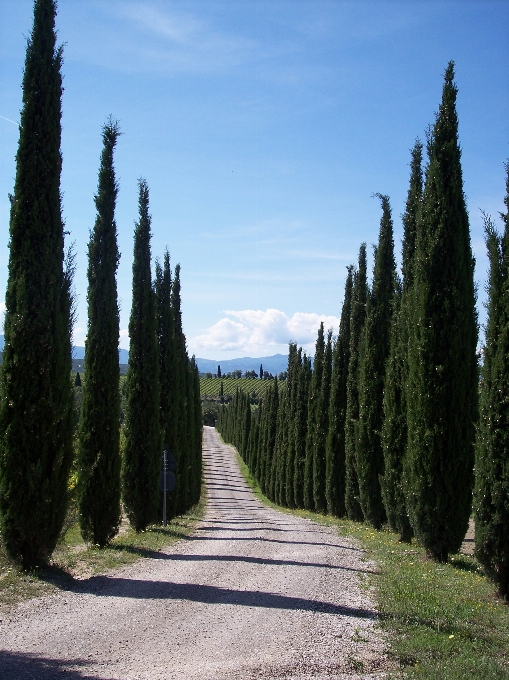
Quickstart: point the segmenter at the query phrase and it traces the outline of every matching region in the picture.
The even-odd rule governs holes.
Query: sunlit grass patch
[[[496,589],[486,577],[474,557],[461,554],[452,556],[447,564],[438,564],[427,558],[424,550],[414,543],[410,545],[399,542],[396,535],[387,531],[377,531],[363,524],[305,511],[280,509],[337,528],[340,534],[359,540],[366,551],[366,557],[378,565],[375,573],[363,576],[361,586],[369,588],[379,612],[379,625],[386,631],[390,654],[401,670],[393,677],[400,677],[431,680],[509,680],[509,607],[496,597]],[[239,459],[242,473],[258,498],[268,506],[277,507],[266,498],[244,463]]]

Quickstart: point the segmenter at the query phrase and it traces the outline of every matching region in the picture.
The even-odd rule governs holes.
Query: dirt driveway
[[[209,500],[206,515],[194,534],[153,559],[142,560],[122,570],[76,582],[71,590],[23,603],[0,622],[0,679],[45,678],[160,679],[220,680],[265,678],[314,679],[382,677],[386,662],[381,637],[374,625],[375,612],[367,594],[359,589],[359,577],[373,569],[357,546],[316,523],[266,508],[258,502],[242,480],[232,449],[221,444],[214,429],[204,428],[204,453]]]

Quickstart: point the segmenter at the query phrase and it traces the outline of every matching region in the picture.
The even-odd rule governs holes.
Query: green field
[[[200,377],[200,393],[202,398],[206,396],[220,396],[221,381],[223,384],[223,396],[234,396],[238,389],[251,395],[254,392],[258,396],[263,396],[268,388],[274,382],[271,380],[261,380],[254,378],[208,378]],[[278,382],[279,385],[284,385],[284,382]]]

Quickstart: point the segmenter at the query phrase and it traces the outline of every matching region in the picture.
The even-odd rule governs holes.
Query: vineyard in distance
[[[202,399],[206,397],[233,397],[237,390],[259,397],[264,396],[269,385],[273,384],[273,380],[261,380],[256,378],[234,377],[216,378],[200,377],[200,391]],[[277,383],[283,383],[283,380],[279,379]]]

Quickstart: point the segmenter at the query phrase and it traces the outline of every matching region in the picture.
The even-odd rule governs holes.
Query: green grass
[[[223,381],[223,396],[234,396],[237,390],[251,394],[254,392],[258,396],[264,396],[265,393],[269,386],[273,384],[273,380],[261,380],[253,378],[208,378],[200,377],[200,394],[202,398],[208,396],[219,396],[221,383]],[[284,381],[277,381],[280,386],[285,385]]]
[[[509,606],[497,597],[494,586],[485,576],[475,558],[460,554],[452,556],[448,564],[438,564],[428,560],[421,546],[400,544],[396,535],[385,531],[376,531],[365,525],[304,511],[290,511],[284,508],[278,508],[337,528],[339,533],[358,540],[367,551],[367,557],[378,565],[378,573],[367,577],[363,585],[373,593],[380,616],[379,624],[386,633],[389,645],[389,653],[400,669],[393,677],[433,680],[496,680],[509,679]],[[241,470],[248,484],[260,500],[271,507],[278,507],[266,499],[244,462],[238,457]]]
[[[153,556],[164,547],[192,533],[197,522],[204,515],[206,495],[202,492],[202,500],[189,513],[171,520],[166,527],[155,525],[138,534],[129,527],[112,541],[108,547],[101,549],[83,543],[78,524],[71,524],[63,539],[54,552],[51,564],[47,567],[37,569],[30,573],[20,571],[13,567],[0,546],[0,611],[7,611],[21,601],[53,592],[57,589],[65,589],[76,575],[81,578],[108,571],[134,562],[140,559]]]

